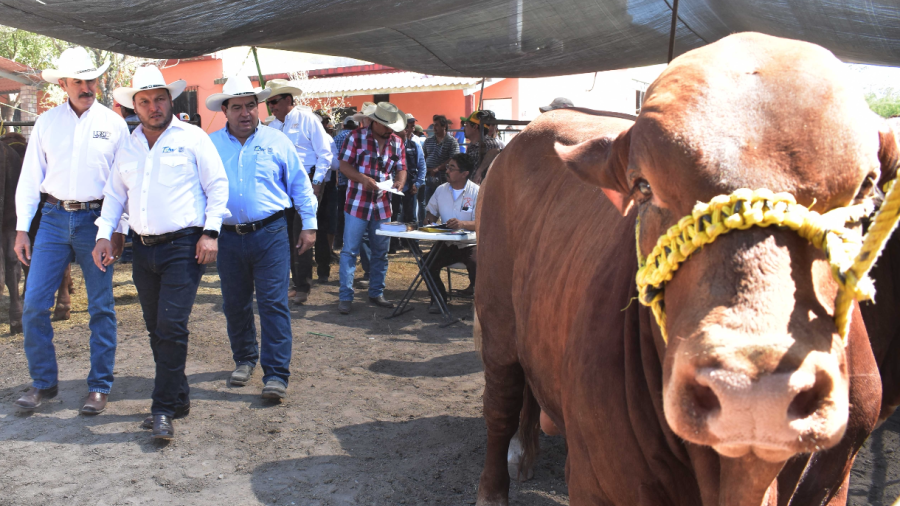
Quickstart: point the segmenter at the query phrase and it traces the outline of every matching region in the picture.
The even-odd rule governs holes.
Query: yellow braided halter
[[[637,252],[639,268],[636,277],[640,303],[650,306],[660,328],[664,341],[668,342],[663,296],[665,283],[671,279],[681,263],[702,246],[712,243],[718,236],[733,230],[745,230],[754,226],[767,227],[773,225],[790,228],[819,248],[824,250],[831,265],[832,275],[840,287],[835,303],[834,318],[839,334],[846,344],[853,300],[871,300],[875,295],[874,285],[867,275],[900,218],[900,194],[892,180],[883,204],[864,239],[860,241],[858,235],[846,228],[847,223],[859,220],[869,213],[864,205],[848,206],[820,214],[796,203],[795,197],[787,193],[774,193],[765,189],[756,190],[740,189],[729,195],[719,195],[707,203],[697,203],[690,215],[683,218],[662,236],[646,259],[641,256],[639,239],[640,221],[636,223]]]

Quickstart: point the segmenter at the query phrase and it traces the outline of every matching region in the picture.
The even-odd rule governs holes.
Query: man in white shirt
[[[103,270],[112,263],[112,249],[108,240],[114,226],[127,207],[130,225],[134,233],[133,278],[142,308],[156,367],[150,423],[153,439],[174,439],[173,420],[187,415],[190,409],[189,388],[185,372],[188,336],[187,324],[205,265],[216,260],[218,235],[223,219],[230,216],[226,206],[228,198],[228,182],[222,162],[209,136],[197,127],[173,118],[172,102],[186,87],[184,79],[167,85],[158,67],[148,66],[136,69],[131,88],[119,88],[113,91],[114,98],[120,104],[134,109],[142,122],[129,137],[120,142],[116,152],[116,160],[104,191],[106,204],[97,222],[96,246],[93,252],[94,263]]]
[[[475,168],[467,154],[455,154],[448,160],[446,172],[448,181],[436,189],[426,208],[426,223],[434,223],[441,220],[447,228],[475,231],[475,211],[480,187],[468,179]],[[446,245],[438,252],[429,269],[441,296],[446,300],[446,290],[440,276],[441,269],[459,262],[466,264],[471,285],[461,292],[471,295],[474,291],[476,268],[477,247],[473,244],[459,246],[453,245]],[[440,308],[433,299],[428,312],[435,314],[441,314]]]
[[[325,231],[331,229],[328,220],[328,210],[331,200],[335,198],[334,192],[323,191],[325,184],[331,182],[334,175],[332,170],[334,140],[323,127],[321,118],[306,107],[294,107],[294,97],[302,95],[302,91],[283,79],[273,79],[266,82],[266,89],[272,92],[266,103],[276,119],[268,126],[282,131],[293,143],[304,167],[312,182],[313,190],[319,201],[317,220],[319,230]],[[293,282],[296,292],[293,303],[300,304],[306,303],[311,288],[313,253],[312,248],[301,255],[292,247],[292,272]],[[332,250],[326,233],[319,233],[314,247],[319,283],[327,283],[330,276]],[[294,209],[287,209],[286,213],[291,234],[291,244],[296,244],[303,227]]]
[[[103,189],[113,164],[116,143],[129,135],[127,125],[121,116],[96,102],[97,78],[107,70],[108,62],[96,69],[85,48],[68,48],[58,59],[58,69],[43,70],[42,76],[47,82],[58,83],[68,94],[68,101],[44,113],[38,118],[29,142],[16,192],[16,237],[14,249],[20,261],[31,267],[23,314],[24,348],[33,382],[32,388],[15,403],[20,409],[33,410],[58,393],[58,373],[49,308],[53,306],[53,297],[70,262],[77,261],[82,270],[89,300],[91,367],[87,380],[89,395],[82,409],[83,414],[98,414],[104,410],[112,384],[117,337],[112,284],[112,269],[101,271],[94,266],[90,256],[97,230],[94,224],[103,203]],[[123,230],[116,221],[113,225],[112,261],[119,257],[124,242]],[[32,252],[28,233],[33,217],[38,209],[43,214]]]

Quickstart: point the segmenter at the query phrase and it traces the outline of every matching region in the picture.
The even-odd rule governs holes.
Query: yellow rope
[[[712,243],[719,235],[735,230],[745,230],[754,226],[767,227],[773,225],[790,228],[819,248],[824,250],[831,265],[832,275],[840,286],[835,305],[834,320],[840,336],[846,343],[853,300],[868,300],[874,297],[874,285],[868,277],[868,273],[900,219],[900,193],[894,185],[887,193],[883,204],[863,241],[853,232],[846,227],[847,223],[857,221],[870,212],[865,205],[848,206],[820,214],[796,203],[795,197],[787,193],[774,193],[765,189],[756,190],[740,189],[729,195],[717,196],[708,203],[698,203],[690,216],[684,217],[661,237],[646,259],[642,258],[639,244],[640,222],[636,224],[639,269],[636,276],[640,303],[650,306],[661,330],[663,339],[668,342],[664,304],[664,285],[671,279],[681,263],[702,246]]]

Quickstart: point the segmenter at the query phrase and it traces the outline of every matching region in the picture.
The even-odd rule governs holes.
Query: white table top
[[[460,234],[434,233],[415,231],[397,232],[381,230],[376,231],[377,235],[383,236],[422,240],[457,242],[467,244],[476,244],[476,233],[471,231],[464,235]]]

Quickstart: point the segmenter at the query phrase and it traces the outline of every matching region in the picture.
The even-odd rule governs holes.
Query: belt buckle
[[[246,235],[254,231],[253,228],[252,224],[238,224],[235,228],[236,233],[239,235]],[[249,230],[245,232],[243,230],[242,232],[242,227],[246,227],[245,226],[249,227]]]
[[[81,202],[75,201],[62,201],[63,209],[69,212],[80,210],[82,210],[83,206]],[[78,206],[76,207],[69,207],[72,206]]]
[[[146,239],[146,236],[139,236],[142,244],[145,246],[152,246],[156,244],[153,240],[149,241]]]

